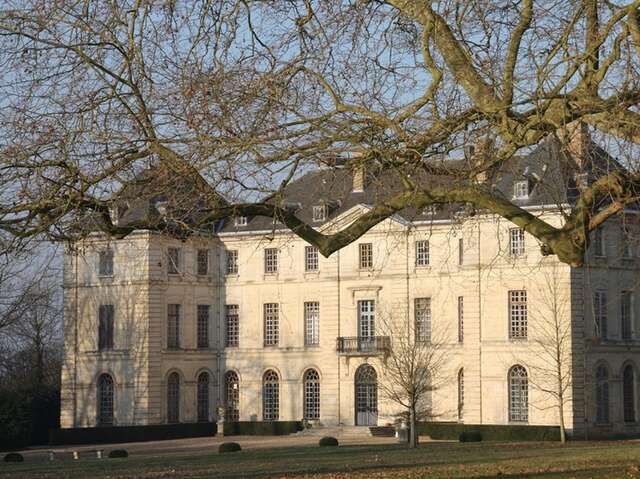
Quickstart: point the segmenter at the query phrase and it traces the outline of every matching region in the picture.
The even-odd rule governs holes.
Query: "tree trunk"
[[[560,437],[560,442],[564,445],[566,441],[565,424],[564,418],[563,403],[564,403],[562,395],[561,395],[559,399],[559,415]]]
[[[416,422],[415,406],[413,404],[410,408],[410,421],[409,428],[410,426],[409,435],[409,448],[416,448],[418,443],[417,437]]]

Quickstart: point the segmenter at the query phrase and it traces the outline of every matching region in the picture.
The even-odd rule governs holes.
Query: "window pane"
[[[167,253],[167,270],[168,274],[179,274],[181,265],[180,264],[180,248],[168,248]]]
[[[226,347],[239,347],[239,305],[225,305],[225,321],[226,325],[225,330],[226,343]]]
[[[278,250],[274,248],[266,248],[265,251],[265,257],[264,255],[265,263],[265,273],[276,273],[278,270]]]
[[[319,302],[305,302],[304,305],[305,345],[310,346],[315,346],[319,344]]]
[[[268,303],[264,305],[264,346],[274,346],[278,345],[279,339],[279,305],[276,303]]]
[[[209,348],[209,327],[210,305],[197,305],[197,344],[198,348]]]
[[[175,423],[179,422],[180,416],[180,379],[178,373],[173,373],[169,375],[167,382],[167,422],[171,423]]]
[[[310,369],[305,373],[304,380],[304,405],[303,418],[309,420],[320,420],[320,380],[317,371]]]
[[[359,246],[359,265],[360,269],[369,269],[373,268],[373,260],[372,243],[360,243]]]
[[[197,418],[199,422],[205,422],[209,421],[209,373],[203,372],[198,376],[197,387]]]
[[[605,291],[596,291],[594,295],[594,311],[596,334],[598,336],[602,339],[607,339],[608,332],[607,315],[607,296]]]
[[[632,296],[631,292],[622,292],[621,297],[621,331],[622,339],[627,340],[632,339]]]
[[[104,374],[99,377],[97,385],[97,424],[100,426],[112,426],[114,422],[114,388],[113,379],[108,374]]]
[[[313,246],[305,246],[305,271],[318,271],[319,258],[318,253],[318,248]]]
[[[526,370],[521,366],[514,366],[509,372],[509,376],[508,380],[509,386],[509,421],[520,422],[524,422],[528,421],[528,380]]]
[[[510,255],[516,257],[524,255],[525,251],[525,233],[523,229],[519,228],[513,228],[509,230],[510,234]]]
[[[429,252],[429,241],[425,240],[419,240],[421,241],[416,241],[415,245],[416,257],[416,266],[428,266],[430,262]]]
[[[99,275],[104,276],[109,276],[113,275],[113,252],[110,248],[99,252]]]
[[[234,250],[228,250],[226,253],[226,274],[238,274],[238,251]]]
[[[415,340],[418,342],[429,342],[431,339],[431,298],[415,298],[414,302],[415,316]]]
[[[177,304],[169,304],[167,310],[167,347],[171,349],[176,349],[180,347],[180,313],[181,305]]]
[[[601,365],[596,369],[596,422],[601,423],[609,423],[609,391],[608,372],[605,366]]]
[[[114,343],[114,305],[99,305],[98,348],[98,350],[106,350],[113,349]]]
[[[208,274],[209,264],[209,251],[205,249],[201,249],[197,251],[197,275],[204,276]]]
[[[458,340],[461,344],[464,339],[464,299],[461,295],[458,298]]]
[[[225,421],[239,421],[239,379],[237,374],[233,371],[228,371],[225,376]]]
[[[527,302],[527,291],[509,291],[509,335],[510,339],[526,339],[528,331]]]
[[[263,380],[263,420],[268,421],[277,421],[279,418],[279,379],[277,373],[269,369],[264,375]]]

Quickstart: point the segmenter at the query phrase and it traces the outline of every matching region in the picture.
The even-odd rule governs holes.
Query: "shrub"
[[[482,441],[482,436],[480,432],[474,431],[466,431],[468,432],[464,432],[460,433],[459,437],[459,441],[462,442],[478,442]]]
[[[219,454],[220,453],[234,452],[241,451],[241,447],[238,443],[232,442],[226,442],[228,443],[223,443],[219,445],[218,450]]]
[[[128,457],[128,453],[126,450],[122,449],[117,449],[109,452],[109,458],[126,458]]]
[[[320,447],[331,446],[338,446],[339,444],[337,439],[336,438],[327,436],[328,437],[322,437],[319,441],[319,445]]]
[[[21,454],[17,453],[9,453],[4,456],[4,462],[23,462],[24,458]]]

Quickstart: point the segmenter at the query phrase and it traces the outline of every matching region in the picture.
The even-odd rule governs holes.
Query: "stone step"
[[[369,428],[372,436],[377,437],[395,437],[396,432],[395,427],[391,426],[376,426]]]
[[[329,436],[339,438],[358,438],[371,437],[372,435],[370,428],[365,426],[314,426],[316,427],[311,427],[298,432],[297,434],[303,436],[313,436],[320,437]]]

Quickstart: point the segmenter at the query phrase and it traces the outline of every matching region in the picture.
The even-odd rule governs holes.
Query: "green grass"
[[[499,476],[503,478],[640,478],[640,443],[630,441],[626,442],[577,442],[562,446],[558,444],[542,443],[503,444],[491,443],[426,443],[416,450],[409,450],[399,445],[353,446],[342,446],[338,448],[301,447],[247,450],[231,454],[178,453],[157,455],[132,455],[127,459],[86,459],[78,461],[65,460],[52,463],[26,460],[23,464],[0,464],[0,478],[111,478],[199,478],[284,477],[367,478],[486,478]]]

